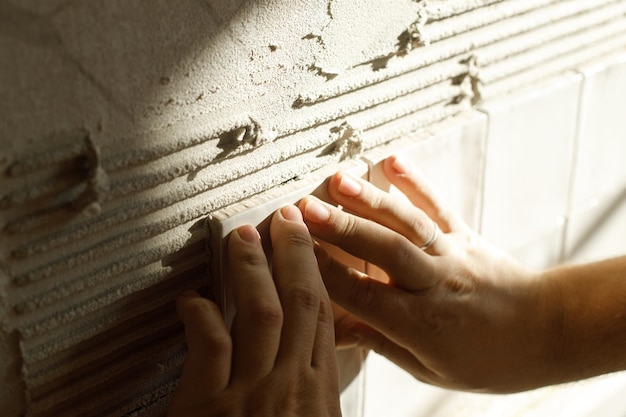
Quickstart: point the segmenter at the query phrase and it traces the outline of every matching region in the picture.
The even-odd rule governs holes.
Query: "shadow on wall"
[[[201,194],[211,186],[193,179],[201,166],[187,163],[190,145],[201,145],[220,135],[205,134],[210,127],[189,120],[204,114],[225,111],[229,87],[250,70],[236,61],[250,59],[229,33],[243,2],[185,0],[174,7],[168,1],[27,1],[7,0],[0,2],[0,54],[4,67],[0,74],[2,99],[0,199],[1,261],[4,273],[0,278],[6,295],[2,307],[6,330],[0,335],[2,350],[12,350],[2,364],[2,387],[9,387],[0,396],[0,407],[7,416],[22,415],[24,406],[32,416],[153,414],[161,413],[175,384],[182,357],[182,329],[173,309],[173,298],[184,288],[207,288],[205,234],[203,219],[212,202],[204,202]],[[228,155],[228,145],[211,144],[206,147],[203,166]],[[15,367],[21,360],[27,393],[22,393],[20,372]],[[18,334],[22,358],[15,358],[17,342],[11,335]],[[230,172],[215,180],[225,182]],[[180,123],[178,130],[164,128]]]

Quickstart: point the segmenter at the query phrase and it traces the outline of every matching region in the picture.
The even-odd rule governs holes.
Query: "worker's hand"
[[[237,311],[230,335],[217,306],[193,292],[180,297],[177,301],[177,308],[185,327],[188,350],[179,385],[171,400],[168,417],[285,416],[340,416],[337,369],[334,346],[333,316],[330,302],[319,273],[311,238],[298,209],[294,206],[288,206],[274,214],[270,229],[273,251],[273,277],[269,270],[258,233],[252,226],[243,226],[231,234],[228,244],[229,259],[231,267],[235,307]]]
[[[389,180],[407,196],[408,200],[385,193],[366,182],[339,172],[329,181],[329,193],[345,212],[311,197],[306,198],[298,204],[313,236],[337,246],[385,270],[386,277],[376,279],[342,265],[320,249],[316,251],[323,278],[332,299],[354,315],[337,324],[337,343],[368,347],[385,356],[423,381],[436,385],[462,390],[504,392],[522,390],[553,382],[548,365],[552,359],[553,333],[558,320],[548,307],[550,300],[543,299],[538,275],[526,269],[504,253],[492,247],[442,206],[423,177],[397,158],[391,157],[384,162],[384,171]],[[428,249],[421,248],[434,238]]]

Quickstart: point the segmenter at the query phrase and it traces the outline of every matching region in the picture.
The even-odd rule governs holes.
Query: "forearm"
[[[552,303],[551,310],[559,326],[555,331],[555,343],[554,350],[556,382],[575,380],[626,369],[626,256],[599,262],[574,266],[565,266],[546,271],[541,278],[547,291],[546,303]]]

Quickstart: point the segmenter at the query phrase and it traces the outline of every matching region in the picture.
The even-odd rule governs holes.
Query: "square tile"
[[[566,213],[573,156],[581,81],[582,77],[576,74],[565,74],[527,90],[483,103],[480,108],[489,116],[485,170],[481,234],[496,245],[506,250],[511,250],[532,242],[558,227]]]
[[[563,242],[565,230],[565,221],[563,218],[560,224],[553,229],[537,237],[533,240],[529,242],[525,242],[522,246],[509,250],[510,254],[527,267],[537,270],[542,270],[553,267],[562,262],[563,252]]]
[[[565,259],[574,262],[590,262],[626,254],[626,187],[620,192],[605,196],[584,208],[571,212],[567,224],[567,231],[565,245]]]
[[[573,193],[571,201],[572,208],[577,208],[596,198],[614,193],[626,186],[626,98],[626,52],[580,69],[584,77],[581,98],[578,147],[574,176]]]
[[[325,168],[310,175],[303,179],[286,184],[219,211],[211,214],[207,220],[209,229],[210,271],[212,279],[212,295],[224,313],[227,324],[231,325],[236,311],[232,304],[232,289],[225,273],[226,239],[230,232],[245,223],[255,225],[263,238],[265,252],[270,255],[269,223],[272,214],[284,205],[295,203],[307,195],[313,194],[325,201],[330,201],[326,188],[327,184],[326,179],[339,170],[347,171],[353,175],[368,179],[368,166],[361,161],[353,160]],[[363,394],[363,376],[360,371],[365,355],[362,349],[355,348],[337,351],[340,382],[342,391],[341,396],[342,413],[346,417],[361,417]],[[328,252],[345,264],[365,272],[365,262],[350,255],[328,244],[323,244]]]

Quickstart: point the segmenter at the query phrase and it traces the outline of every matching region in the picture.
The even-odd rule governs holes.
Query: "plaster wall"
[[[181,328],[173,311],[173,298],[185,288],[210,288],[204,219],[209,214],[293,180],[425,129],[443,120],[450,120],[482,103],[577,68],[584,63],[619,50],[626,46],[626,0],[474,0],[470,1],[358,0],[299,1],[141,0],[0,0],[0,307],[2,330],[0,337],[0,407],[6,415],[159,415],[176,383],[183,350]]]

